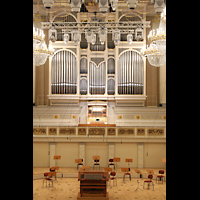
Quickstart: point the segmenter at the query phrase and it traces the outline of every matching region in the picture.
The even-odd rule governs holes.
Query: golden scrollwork
[[[86,128],[78,128],[78,135],[86,135]]]
[[[76,129],[74,128],[59,128],[59,135],[75,135],[76,133]]]
[[[148,128],[147,131],[148,136],[164,136],[164,129],[162,128]]]
[[[46,135],[46,128],[36,127],[38,128],[33,128],[33,135]]]
[[[140,136],[144,136],[145,134],[145,128],[137,128],[137,135]]]
[[[49,129],[49,135],[57,135],[57,128],[52,128],[54,127],[50,128]]]
[[[119,128],[118,131],[118,135],[134,135],[134,128]]]
[[[108,128],[107,131],[107,135],[116,135],[116,129],[114,128]]]
[[[89,135],[105,135],[105,129],[103,128],[89,128]]]

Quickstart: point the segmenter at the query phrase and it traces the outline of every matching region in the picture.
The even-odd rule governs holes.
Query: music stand
[[[61,156],[54,156],[54,160],[56,160],[56,166],[59,164],[57,163],[60,158],[61,160]]]
[[[128,162],[128,168],[131,161],[132,163],[133,161],[133,159],[125,159],[125,162]]]
[[[108,167],[104,167],[104,171],[112,172],[112,168]]]
[[[90,166],[82,166],[80,169],[80,171],[88,171],[90,168]]]
[[[120,162],[120,158],[114,157],[113,160],[114,164],[116,161],[116,172],[117,170],[117,162]]]
[[[140,174],[139,178],[141,178],[141,174],[142,174],[140,170],[136,169],[133,170],[138,174]],[[140,189],[142,191],[144,191],[140,188],[139,187],[139,181],[137,179],[137,187],[135,191],[135,192]]]

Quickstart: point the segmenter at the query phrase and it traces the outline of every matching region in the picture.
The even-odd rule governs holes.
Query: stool
[[[151,174],[148,175],[149,180],[145,180],[143,186],[143,190],[144,188],[145,183],[149,184],[148,185],[148,188],[146,189],[150,189],[149,185],[150,186],[151,183],[153,186],[153,190],[154,188],[154,184],[152,180],[151,180],[153,177],[153,175]]]

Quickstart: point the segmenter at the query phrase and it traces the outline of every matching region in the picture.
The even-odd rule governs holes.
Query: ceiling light
[[[79,31],[80,30],[75,30],[71,31],[72,40],[73,40],[75,45],[79,45],[81,40],[81,35]]]
[[[68,33],[64,33],[64,35],[63,40],[65,44],[67,44],[69,40],[69,34]]]
[[[118,45],[120,41],[120,35],[121,37],[120,32],[120,30],[118,29],[114,29],[112,33],[112,40],[114,41],[115,45]]]
[[[133,36],[130,32],[127,36],[127,40],[129,43],[130,44],[131,44],[133,40]]]
[[[105,43],[107,35],[107,28],[99,28],[99,38],[102,45]]]

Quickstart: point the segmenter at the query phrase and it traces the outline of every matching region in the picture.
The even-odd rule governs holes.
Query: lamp
[[[75,30],[71,31],[72,40],[73,40],[75,45],[79,45],[81,40],[81,35],[79,31],[80,30]]]
[[[63,40],[65,44],[67,44],[69,40],[69,34],[68,33],[64,33],[64,35]]]
[[[90,43],[95,44],[96,40],[96,35],[93,31],[89,29],[90,30],[86,30],[85,33],[85,37],[88,43]]]
[[[120,30],[118,29],[114,29],[112,33],[112,40],[114,41],[115,45],[118,45],[120,41],[120,35],[121,37],[120,32]]]
[[[102,45],[105,43],[107,35],[107,28],[99,28],[99,38]]]
[[[127,36],[127,40],[129,43],[130,44],[131,44],[133,40],[133,36],[130,32]]]

